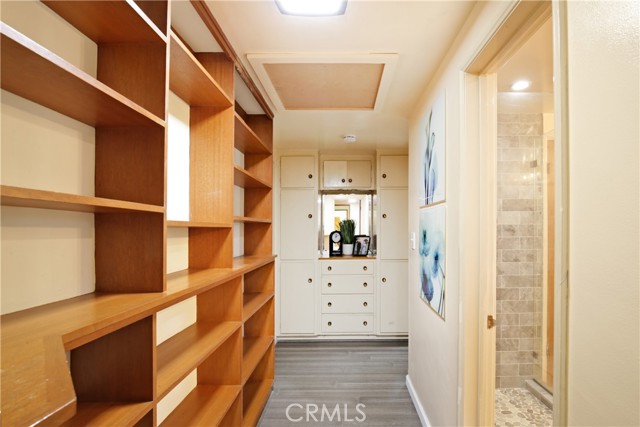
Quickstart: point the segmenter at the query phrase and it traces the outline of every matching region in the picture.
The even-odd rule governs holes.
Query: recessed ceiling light
[[[330,16],[343,15],[345,12],[347,4],[347,0],[275,0],[278,7],[281,13],[289,15],[313,17]]]
[[[519,80],[521,81],[517,81],[512,84],[511,89],[515,91],[519,91],[527,89],[530,86],[531,82],[524,80]]]

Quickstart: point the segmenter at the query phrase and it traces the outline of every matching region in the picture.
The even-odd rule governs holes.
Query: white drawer
[[[373,276],[360,276],[349,275],[345,276],[328,276],[322,277],[322,294],[366,294],[373,293],[374,285],[373,280]]]
[[[373,275],[374,271],[374,260],[368,259],[370,260],[364,259],[360,260],[356,258],[348,260],[339,260],[335,261],[329,260],[325,260],[321,261],[321,275],[335,275],[348,274],[353,275],[357,274],[362,275],[366,275],[370,274]]]
[[[361,333],[373,333],[373,315],[369,314],[364,315],[358,314],[322,314],[322,332],[326,334],[337,333],[350,333],[354,334]]]
[[[373,295],[364,294],[360,295],[322,295],[322,313],[372,313],[374,305],[373,302]]]

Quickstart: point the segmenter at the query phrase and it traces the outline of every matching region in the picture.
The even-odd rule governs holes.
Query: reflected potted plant
[[[355,237],[355,221],[350,219],[341,221],[339,224],[340,229],[343,239],[343,255],[350,256],[353,254],[354,241]]]

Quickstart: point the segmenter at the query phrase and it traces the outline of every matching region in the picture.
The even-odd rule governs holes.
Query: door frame
[[[464,380],[464,385],[476,388],[477,402],[472,406],[476,415],[477,425],[494,425],[496,349],[496,331],[487,326],[487,316],[496,314],[496,255],[497,237],[496,233],[497,213],[496,199],[497,191],[497,104],[496,69],[551,17],[553,25],[554,71],[554,101],[556,154],[555,216],[556,220],[555,242],[556,264],[555,276],[554,375],[554,425],[566,425],[567,415],[567,365],[568,271],[568,145],[567,106],[566,3],[557,1],[521,1],[516,3],[497,30],[462,73],[462,85],[464,89],[464,114],[466,121],[464,131],[470,146],[478,145],[473,151],[478,157],[477,170],[478,190],[477,253],[473,258],[477,275],[477,306],[472,310],[476,316],[473,324],[477,326],[477,345],[472,346],[477,353],[477,373]],[[467,341],[475,344],[472,336]],[[465,421],[469,420],[465,409]],[[469,374],[475,371],[464,369]]]

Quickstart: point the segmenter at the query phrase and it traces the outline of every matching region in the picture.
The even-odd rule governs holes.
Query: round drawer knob
[[[308,214],[308,218],[312,219],[311,218],[314,216],[312,214]]]
[[[366,288],[368,285],[367,281],[366,283],[365,281],[363,284],[363,288],[364,286]]]
[[[363,266],[363,270],[366,271],[368,270],[368,267],[367,266]]]
[[[330,321],[326,324],[328,324],[328,326],[332,326],[332,322]]]
[[[385,283],[386,283],[387,279],[386,278],[382,278],[382,282]]]
[[[328,307],[332,307],[332,303],[330,302],[326,305],[328,305]]]
[[[308,278],[308,283],[312,283],[312,278]]]
[[[328,283],[327,285],[329,288],[332,287],[332,283]]]
[[[382,176],[383,179],[386,179],[387,175],[388,174],[383,173]]]
[[[363,306],[366,307],[368,306],[368,304],[365,300],[365,302],[363,302]]]
[[[348,179],[348,182],[351,183],[352,181],[352,179]]]
[[[368,324],[367,320],[366,322],[365,320],[363,323],[363,326],[367,326]]]
[[[382,216],[384,220],[385,219],[387,218],[387,214],[383,214]]]
[[[313,177],[312,173],[311,175],[310,173],[308,176],[309,179],[312,179]]]
[[[344,183],[345,183],[345,179],[342,179],[341,182]]]
[[[327,267],[328,271],[331,271],[333,269],[331,268],[333,267],[329,266]]]

